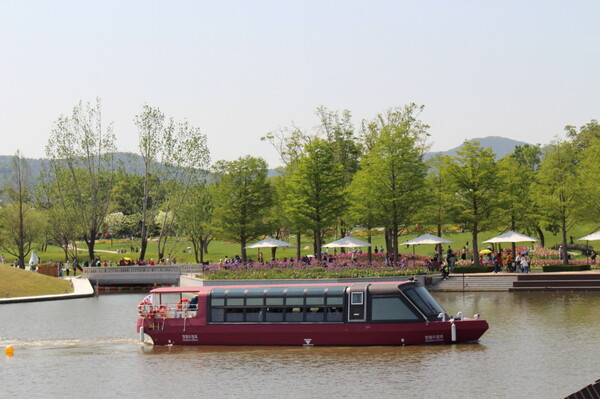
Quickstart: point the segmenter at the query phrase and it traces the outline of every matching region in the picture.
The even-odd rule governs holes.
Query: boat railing
[[[184,318],[188,318],[195,317],[197,313],[197,309],[189,308],[182,308],[179,303],[163,303],[161,304],[153,304],[149,312],[140,312],[140,317],[147,318],[161,319]]]

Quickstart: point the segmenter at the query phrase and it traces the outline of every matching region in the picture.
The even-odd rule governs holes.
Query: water
[[[0,359],[0,390],[2,398],[105,398],[110,396],[133,398],[195,397],[230,398],[284,397],[289,398],[438,398],[561,398],[600,378],[597,360],[600,356],[600,320],[599,315],[600,293],[437,293],[433,294],[448,312],[454,314],[461,309],[467,316],[479,311],[490,323],[490,329],[478,344],[432,346],[336,348],[332,347],[156,347],[140,343],[135,332],[136,306],[144,294],[110,295],[76,300],[0,305],[0,349],[12,344],[16,348],[14,357]]]

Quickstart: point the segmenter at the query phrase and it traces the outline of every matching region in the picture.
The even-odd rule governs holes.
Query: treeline
[[[245,246],[264,234],[283,240],[295,234],[297,255],[300,259],[301,235],[312,236],[314,253],[319,258],[325,234],[333,230],[339,237],[349,234],[354,226],[360,226],[370,233],[376,227],[384,227],[387,250],[394,262],[398,260],[400,234],[418,223],[441,233],[443,225],[454,224],[472,233],[472,250],[478,252],[478,234],[489,229],[510,229],[535,234],[543,240],[543,229],[561,233],[565,253],[568,232],[578,220],[593,221],[600,219],[600,163],[596,161],[600,148],[600,128],[595,120],[581,127],[566,126],[566,137],[542,149],[539,145],[516,146],[514,152],[497,161],[491,149],[466,141],[456,156],[438,156],[425,162],[424,157],[429,148],[427,126],[419,117],[424,107],[412,104],[388,110],[354,127],[350,111],[332,111],[320,106],[316,111],[320,126],[313,132],[294,126],[274,131],[261,138],[274,146],[283,164],[277,177],[268,177],[267,163],[260,157],[244,156],[232,161],[218,161],[211,166],[206,135],[187,122],[167,118],[159,109],[146,105],[134,118],[138,131],[142,169],[133,174],[115,160],[116,144],[111,124],[103,125],[100,101],[78,104],[69,116],[61,116],[55,123],[46,147],[48,165],[35,183],[29,181],[28,165],[18,152],[13,158],[11,184],[5,188],[9,200],[0,211],[0,245],[23,265],[34,242],[59,245],[67,259],[75,256],[75,240],[84,240],[91,260],[94,256],[94,248],[99,236],[138,238],[141,261],[147,257],[148,239],[157,237],[157,258],[165,258],[173,248],[172,236],[189,237],[199,263],[213,238],[240,243],[241,259],[246,260]]]

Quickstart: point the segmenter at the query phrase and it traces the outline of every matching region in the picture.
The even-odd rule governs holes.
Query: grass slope
[[[0,298],[7,298],[27,296],[47,295],[69,293],[73,291],[70,281],[44,275],[6,265],[0,265]]]

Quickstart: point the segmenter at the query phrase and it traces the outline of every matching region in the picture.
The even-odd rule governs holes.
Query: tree
[[[213,238],[213,230],[212,223],[214,204],[211,193],[206,184],[198,184],[190,188],[189,195],[190,200],[182,204],[175,212],[179,231],[190,239],[194,251],[196,262],[200,263],[204,262],[204,254],[208,252],[208,245]]]
[[[536,192],[535,201],[540,207],[550,229],[560,231],[562,240],[561,256],[565,264],[568,264],[567,247],[567,233],[578,220],[580,202],[581,188],[577,173],[578,158],[573,143],[565,141],[555,141],[546,149],[539,168],[536,181],[533,188]]]
[[[511,230],[522,230],[527,233],[534,231],[540,238],[542,246],[544,245],[544,235],[541,225],[539,208],[533,200],[536,193],[531,187],[541,160],[541,150],[539,145],[533,146],[526,144],[522,146],[516,146],[513,153],[507,155],[498,162],[499,175],[503,182],[498,194],[502,197],[505,211],[502,220],[502,224]],[[514,254],[517,246],[513,243],[512,248]]]
[[[346,189],[350,184],[359,167],[359,161],[361,153],[359,142],[355,136],[354,132],[354,128],[351,122],[351,114],[349,110],[345,110],[341,112],[335,111],[331,111],[321,105],[316,112],[320,119],[321,123],[321,130],[324,131],[326,139],[330,144],[332,148],[333,160],[342,167],[343,188]],[[347,235],[347,230],[345,217],[348,215],[341,215],[338,224],[341,238]]]
[[[499,178],[494,154],[490,148],[484,149],[475,141],[463,143],[462,149],[457,152],[457,156],[450,159],[446,165],[449,181],[455,193],[453,201],[456,207],[455,220],[472,233],[472,239],[475,265],[479,267],[478,248],[478,234],[497,224],[496,212],[500,207],[500,196],[498,192],[502,184]]]
[[[110,196],[113,184],[114,168],[113,158],[116,148],[111,124],[103,131],[100,100],[98,98],[95,104],[88,103],[84,105],[81,101],[73,110],[71,116],[61,116],[55,123],[46,147],[46,154],[50,161],[50,170],[55,188],[60,194],[58,198],[81,225],[81,230],[88,249],[89,260],[94,259],[94,246],[110,204]]]
[[[588,147],[584,149],[581,155],[581,161],[578,167],[578,173],[581,185],[586,193],[580,197],[583,206],[580,209],[584,212],[581,216],[589,220],[591,219],[600,224],[600,164],[598,161],[598,154],[600,154],[600,138],[592,141]]]
[[[214,215],[214,223],[221,237],[240,243],[242,262],[247,260],[245,246],[252,240],[269,232],[265,221],[272,199],[272,188],[267,179],[267,163],[261,158],[246,156],[230,162],[220,161],[215,166],[216,180],[213,193],[215,206]]]
[[[299,159],[303,156],[305,147],[316,137],[308,134],[292,124],[292,128],[285,128],[278,131],[270,132],[265,136],[261,137],[261,141],[267,141],[276,149],[285,167],[279,169],[282,179],[276,182],[277,196],[281,204],[285,206],[285,199],[289,193],[289,188],[287,182],[298,163]],[[301,257],[301,251],[302,247],[301,242],[302,235],[305,231],[300,220],[293,214],[277,209],[274,211],[284,215],[286,225],[296,236],[296,260],[298,261]]]
[[[398,262],[398,233],[412,223],[425,195],[424,182],[427,169],[423,157],[427,149],[424,139],[428,127],[417,119],[417,113],[423,108],[411,103],[403,108],[391,110],[385,116],[379,115],[371,125],[373,129],[369,136],[372,141],[360,164],[361,168],[355,176],[363,187],[355,201],[368,203],[377,213],[377,218],[385,227],[389,233],[388,252],[391,247],[394,262]]]
[[[206,177],[206,169],[209,163],[209,155],[206,136],[197,128],[185,121],[177,123],[172,119],[165,120],[165,116],[159,109],[144,105],[141,113],[134,118],[139,134],[139,148],[144,167],[143,176],[143,193],[141,207],[141,241],[140,260],[145,258],[150,228],[160,207],[163,212],[168,213],[181,206],[183,201],[189,199],[187,193],[190,188]],[[158,257],[163,259],[169,231],[173,231],[172,218],[162,218],[163,223],[159,226]]]
[[[13,158],[11,166],[12,172],[11,184],[7,189],[8,195],[10,202],[2,208],[0,213],[1,229],[0,242],[4,250],[18,259],[19,267],[25,269],[25,259],[30,253],[33,241],[44,227],[41,219],[31,204],[31,199],[29,183],[30,171],[27,161],[22,156],[18,150],[16,154]]]
[[[305,155],[300,157],[295,168],[291,173],[285,203],[285,208],[296,225],[300,226],[312,232],[314,253],[317,258],[321,260],[321,247],[325,228],[334,225],[343,212],[346,206],[343,195],[344,182],[342,166],[334,160],[332,144],[322,139],[317,138],[305,146]]]

